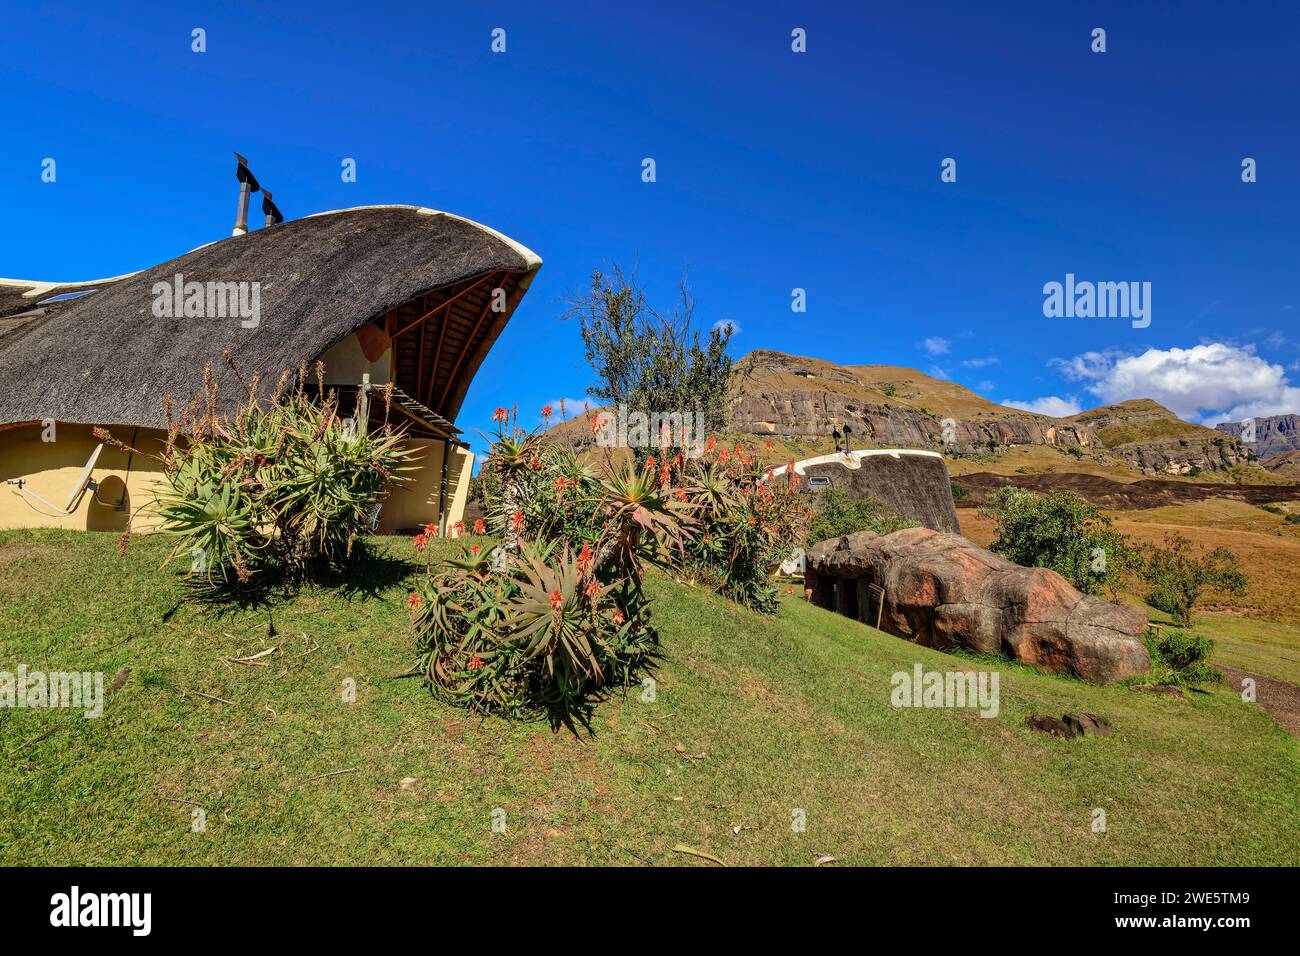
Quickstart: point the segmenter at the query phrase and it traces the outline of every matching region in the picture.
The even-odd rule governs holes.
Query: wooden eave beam
[[[494,274],[491,273],[480,278],[464,289],[426,311],[421,317],[404,326],[401,330],[392,335],[394,339],[427,321],[440,311],[446,308],[461,298],[477,289],[485,282],[493,278]]]
[[[476,338],[491,308],[493,301],[493,296],[489,294],[482,310],[459,355],[445,384],[437,406],[431,406],[441,414],[452,386],[455,382],[460,368],[473,346]],[[497,287],[502,287],[508,272],[503,271],[495,274],[497,281]]]

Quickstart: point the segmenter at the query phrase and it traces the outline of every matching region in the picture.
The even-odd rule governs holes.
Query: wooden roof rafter
[[[460,368],[474,347],[478,334],[492,307],[494,296],[490,293],[486,299],[473,328],[468,335],[456,360],[444,384],[437,407],[445,407],[447,398],[457,378]],[[498,281],[497,288],[503,287],[504,278],[509,272],[503,271],[496,274]],[[431,377],[430,387],[431,394],[433,382]]]
[[[409,323],[391,335],[395,339],[421,325],[441,311],[448,308],[455,302],[479,288],[486,282],[502,274],[499,271],[485,274],[448,298],[443,300],[427,310],[417,319]]]

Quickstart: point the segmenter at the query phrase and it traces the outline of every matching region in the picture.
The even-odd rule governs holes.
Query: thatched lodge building
[[[222,398],[237,402],[241,389],[222,359],[227,351],[245,376],[259,371],[269,390],[283,371],[323,363],[325,386],[339,390],[344,413],[353,408],[346,395],[361,387],[394,385],[391,417],[420,455],[418,474],[383,503],[377,530],[396,531],[436,521],[447,527],[462,515],[474,458],[454,422],[473,377],[530,285],[542,261],[532,251],[485,226],[447,213],[411,206],[374,206],[322,213],[223,239],[139,273],[91,282],[70,283],[0,280],[0,528],[33,527],[116,529],[151,498],[161,470],[156,460],[102,445],[91,432],[98,425],[144,453],[159,450],[165,437],[164,394],[181,406],[198,390],[207,363],[223,378]],[[147,507],[135,524],[149,525]]]
[[[873,449],[833,453],[795,462],[793,466],[800,478],[799,491],[815,495],[829,488],[836,487],[855,499],[874,498],[887,507],[934,531],[960,533],[950,477],[942,456],[934,451],[907,449]],[[789,465],[775,470],[774,476],[784,475]]]

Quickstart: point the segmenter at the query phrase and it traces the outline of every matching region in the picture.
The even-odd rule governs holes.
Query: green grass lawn
[[[639,689],[598,706],[591,738],[551,732],[545,724],[480,720],[434,702],[416,679],[389,679],[411,666],[406,607],[409,540],[380,539],[381,561],[362,579],[309,590],[291,602],[225,611],[192,601],[174,571],[157,571],[164,542],[139,537],[121,559],[112,535],[52,532],[0,533],[0,669],[132,671],[97,721],[52,709],[0,710],[0,864],[714,864],[672,852],[679,843],[715,854],[727,863],[809,865],[822,853],[857,864],[1294,864],[1300,861],[1300,745],[1260,710],[1222,687],[1182,702],[1117,687],[1105,688],[925,650],[791,598],[769,619],[659,577],[650,582],[664,644],[655,703],[643,703]],[[889,677],[918,661],[933,670],[1000,667],[1001,714],[984,720],[972,711],[892,708]],[[1100,712],[1115,724],[1111,738],[1065,741],[1036,735],[1022,725],[1027,713]],[[256,668],[226,661],[277,646]],[[1092,833],[1093,808],[1106,810],[1107,832]],[[206,832],[190,832],[195,804],[206,813]],[[506,833],[490,827],[497,807],[505,811]],[[357,682],[356,703],[341,700],[348,679]],[[796,809],[806,814],[806,832],[791,830]]]
[[[1300,627],[1221,614],[1196,616],[1193,631],[1211,637],[1215,640],[1214,660],[1245,671],[1300,685]]]

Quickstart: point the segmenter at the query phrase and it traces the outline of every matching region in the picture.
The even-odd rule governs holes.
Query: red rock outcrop
[[[866,531],[818,544],[808,551],[806,581],[814,602],[875,625],[889,633],[938,649],[964,648],[986,654],[1000,654],[1051,673],[1071,674],[1096,683],[1109,683],[1150,669],[1150,659],[1142,638],[1148,623],[1143,610],[1083,595],[1054,570],[1022,567],[959,536],[915,527],[883,536]]]

